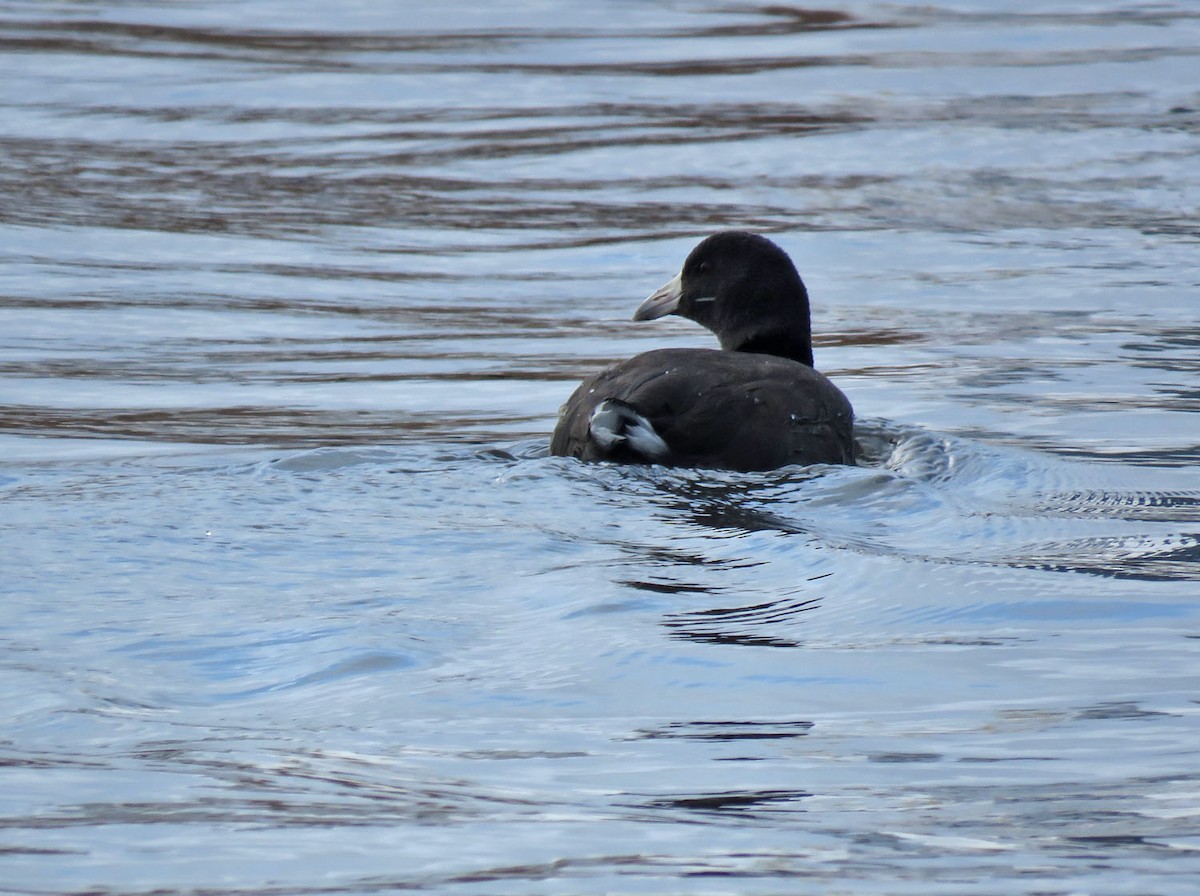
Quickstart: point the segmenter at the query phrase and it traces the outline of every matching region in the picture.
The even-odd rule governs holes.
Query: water
[[[0,1],[4,133],[0,140],[0,890],[24,893],[978,893],[1192,894],[1200,868],[1200,514],[1197,289],[1200,16],[1190,3],[850,3],[833,10],[726,2],[402,6],[217,0],[164,4],[21,3]],[[712,344],[685,321],[627,322],[638,301],[674,272],[699,236],[728,226],[769,232],[793,255],[813,294],[817,362],[856,403],[865,465],[745,474],[586,465],[545,455],[556,410],[578,380],[602,364],[655,346]]]

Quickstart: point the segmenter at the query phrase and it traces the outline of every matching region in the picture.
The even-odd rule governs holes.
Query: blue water
[[[415,14],[402,5],[235,2],[0,4],[4,128],[0,156],[0,892],[49,894],[514,893],[1192,894],[1200,871],[1200,431],[1197,230],[1200,18],[1189,4],[849,4],[835,11],[733,3],[457,4]],[[710,335],[680,320],[633,324],[628,316],[702,235],[728,226],[766,231],[792,254],[813,295],[817,363],[855,402],[864,464],[751,474],[583,464],[546,455],[556,410],[583,375],[651,346],[712,344]]]

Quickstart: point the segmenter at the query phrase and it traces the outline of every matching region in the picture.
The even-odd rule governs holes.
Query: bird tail
[[[660,462],[670,454],[670,448],[656,431],[650,421],[626,403],[613,399],[606,399],[596,406],[589,420],[589,432],[591,439],[603,455],[617,459],[631,459],[649,463]]]

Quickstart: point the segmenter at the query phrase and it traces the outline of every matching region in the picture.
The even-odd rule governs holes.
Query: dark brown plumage
[[[765,470],[789,464],[854,464],[853,411],[849,401],[831,381],[813,369],[808,298],[802,281],[785,252],[764,237],[742,232],[721,232],[705,239],[689,255],[680,274],[649,297],[635,312],[634,320],[648,320],[674,313],[698,322],[716,333],[722,349],[664,349],[647,352],[612,366],[585,380],[563,406],[551,443],[551,454],[594,460],[740,470]]]

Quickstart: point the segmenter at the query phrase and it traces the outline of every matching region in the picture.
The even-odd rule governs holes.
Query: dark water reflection
[[[341,4],[190,0],[173,4],[0,1],[0,570],[0,843],[6,887],[39,893],[508,892],[1192,893],[1200,851],[1195,678],[1200,537],[1196,360],[1200,14],[1188,3],[852,3],[834,8],[748,3]],[[698,236],[726,226],[769,231],[792,253],[813,294],[818,363],[855,401],[865,464],[745,475],[589,466],[545,456],[556,409],[578,379],[615,357],[711,340],[683,322],[629,323],[636,302],[675,271]]]

